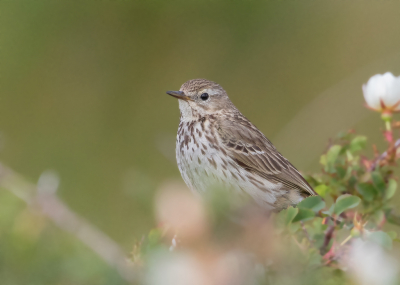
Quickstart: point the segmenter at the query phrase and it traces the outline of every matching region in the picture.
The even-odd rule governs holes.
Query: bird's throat
[[[184,121],[192,121],[193,119],[193,111],[191,107],[188,102],[181,100],[179,100],[179,106],[181,114],[181,120]]]

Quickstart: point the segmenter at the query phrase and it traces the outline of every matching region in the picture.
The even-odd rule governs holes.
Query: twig
[[[32,208],[38,208],[57,226],[63,230],[73,235],[91,249],[103,260],[111,267],[115,268],[122,278],[131,283],[135,280],[134,272],[128,265],[125,255],[117,243],[101,231],[92,225],[87,221],[75,213],[55,195],[55,189],[43,191],[40,187],[28,182],[15,172],[0,163],[0,186],[8,190],[16,196],[26,202],[27,205]]]
[[[330,225],[325,233],[324,242],[321,248],[321,253],[325,253],[327,250],[327,248],[333,236],[334,228],[335,230],[335,225]]]
[[[387,157],[389,153],[390,152],[386,151],[379,156],[375,159],[371,165],[369,170],[371,171],[375,170],[375,169],[379,163]],[[400,147],[400,139],[398,139],[394,144],[393,149],[394,147],[394,151],[395,150]]]
[[[345,245],[352,237],[350,234],[340,245],[341,246]]]

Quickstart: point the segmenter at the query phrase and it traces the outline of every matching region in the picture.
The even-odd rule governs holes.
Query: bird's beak
[[[192,99],[190,97],[185,95],[184,92],[180,91],[167,91],[166,93],[171,96],[176,97],[174,98],[180,99],[186,101],[192,101]]]

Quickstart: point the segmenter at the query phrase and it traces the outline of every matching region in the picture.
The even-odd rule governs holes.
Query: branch
[[[325,233],[324,242],[320,250],[322,255],[326,253],[327,252],[327,248],[333,236],[334,231],[335,227],[335,225],[334,224],[329,226]],[[335,224],[335,221],[334,222]]]
[[[27,182],[24,178],[0,163],[0,186],[6,189],[24,201],[31,209],[39,208],[43,214],[53,221],[55,225],[74,236],[91,249],[103,260],[111,267],[115,268],[122,278],[129,282],[133,282],[135,278],[133,271],[128,265],[125,254],[121,249],[118,244],[105,234],[87,221],[75,213],[63,202],[56,196],[56,191],[58,184],[57,177],[50,177],[48,185],[40,185],[40,178],[38,186]]]
[[[389,154],[389,150],[383,152],[379,157],[375,159],[371,165],[369,170],[372,171],[378,166],[380,162],[386,159]],[[398,139],[393,146],[395,150],[400,147],[400,139]]]

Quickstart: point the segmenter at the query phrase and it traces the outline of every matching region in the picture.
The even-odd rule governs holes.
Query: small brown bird
[[[192,79],[183,84],[179,91],[167,91],[167,94],[179,99],[179,106],[181,115],[176,144],[176,156],[179,169],[185,182],[191,190],[203,193],[216,186],[226,188],[251,197],[259,205],[268,210],[279,211],[291,205],[295,205],[308,196],[317,195],[312,188],[293,165],[279,153],[269,140],[236,108],[229,98],[225,90],[217,83],[203,79]]]

